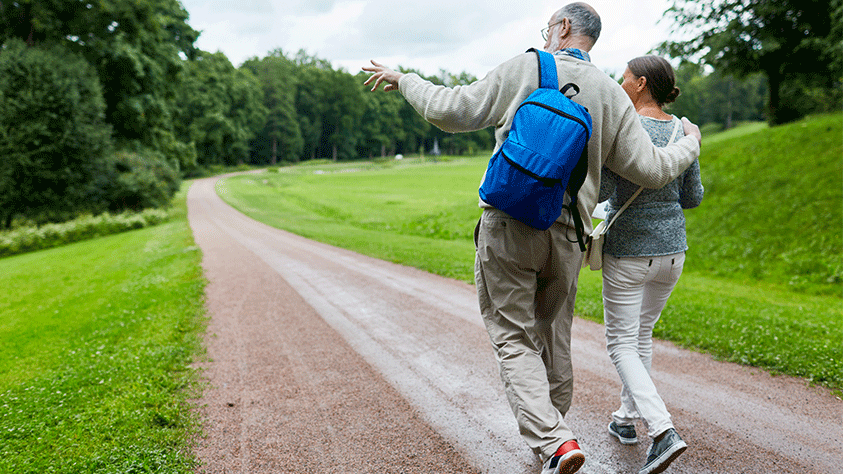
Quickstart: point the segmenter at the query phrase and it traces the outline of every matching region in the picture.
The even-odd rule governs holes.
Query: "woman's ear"
[[[640,76],[636,81],[636,91],[640,92],[644,90],[646,88],[647,78],[644,76]]]

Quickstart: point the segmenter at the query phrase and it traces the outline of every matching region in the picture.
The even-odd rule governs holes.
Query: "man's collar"
[[[580,49],[574,48],[562,48],[554,54],[566,54],[573,57],[586,61],[590,62],[590,58],[589,54],[585,51]]]

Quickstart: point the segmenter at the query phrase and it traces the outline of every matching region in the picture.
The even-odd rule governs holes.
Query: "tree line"
[[[349,73],[303,51],[291,55],[279,49],[235,67],[224,54],[202,51],[193,46],[199,35],[188,23],[188,14],[178,0],[0,0],[0,230],[17,222],[40,223],[64,220],[79,214],[142,209],[167,205],[183,178],[202,175],[208,168],[241,164],[266,165],[317,159],[343,160],[366,159],[397,154],[472,153],[493,148],[492,129],[451,135],[429,125],[397,94],[369,94],[363,83],[367,75]],[[841,0],[729,0],[710,4],[740,7],[742,14],[736,16],[728,10],[690,9],[702,0],[676,0],[667,14],[679,23],[709,30],[688,43],[666,42],[659,51],[684,60],[676,72],[683,93],[669,111],[703,124],[712,123],[725,127],[742,120],[767,120],[774,124],[840,103],[840,58],[828,55],[840,49],[840,24],[823,20],[839,18]],[[789,23],[776,24],[777,43],[770,41],[765,29],[737,29],[736,25],[780,17],[797,18]],[[467,84],[477,79],[468,74],[441,73],[423,78],[448,86]],[[747,46],[740,43],[755,34],[761,43]],[[806,61],[824,61],[822,66],[805,67]],[[794,48],[800,55],[785,54],[781,47]]]

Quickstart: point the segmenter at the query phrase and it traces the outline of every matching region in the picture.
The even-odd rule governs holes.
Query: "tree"
[[[327,109],[323,117],[323,124],[324,142],[331,146],[331,158],[335,161],[339,159],[348,160],[357,158],[357,141],[359,137],[360,122],[364,109],[364,99],[357,79],[344,70],[328,70],[325,76],[327,80],[324,99],[327,103]]]
[[[262,59],[254,58],[247,60],[242,67],[252,72],[257,78],[263,89],[265,106],[268,112],[266,124],[251,143],[252,163],[276,164],[279,156],[286,161],[294,162],[299,161],[304,147],[304,140],[299,122],[296,115],[295,104],[296,90],[298,86],[296,79],[296,67],[279,48]]]
[[[147,147],[162,153],[177,166],[189,165],[193,158],[188,147],[177,140],[173,132],[172,109],[183,59],[192,57],[195,51],[193,45],[199,34],[186,23],[188,15],[178,0],[17,0],[0,2],[0,43],[5,44],[9,39],[18,38],[32,45],[48,42],[59,45],[84,56],[97,70],[106,104],[106,121],[112,125],[115,138],[122,146],[130,148]]]
[[[198,164],[203,165],[219,164],[230,165],[244,162],[248,156],[249,142],[265,124],[266,110],[263,104],[263,92],[256,78],[248,69],[235,69],[223,53],[209,53],[199,51],[194,60],[186,62],[182,85],[177,92],[176,129],[179,135],[186,137],[195,146]]]
[[[397,142],[403,139],[406,134],[405,128],[400,113],[402,102],[406,102],[400,95],[392,94],[375,94],[367,93],[370,87],[363,84],[368,76],[364,73],[358,73],[356,80],[363,92],[364,109],[361,120],[360,131],[361,138],[358,142],[359,155],[371,158],[375,156],[385,156],[394,153]]]
[[[768,121],[774,125],[797,119],[805,111],[795,106],[797,100],[783,100],[782,92],[815,88],[830,91],[838,90],[843,73],[843,9],[839,0],[675,0],[665,15],[674,21],[674,33],[684,32],[692,38],[687,40],[664,42],[658,50],[674,57],[691,58],[699,57],[702,62],[727,75],[732,74],[741,78],[760,70],[766,76],[769,88],[768,107]]]
[[[96,73],[82,57],[60,46],[44,44],[31,48],[18,40],[8,40],[0,57],[0,228],[9,228],[15,217],[30,219],[40,223],[72,217],[82,211],[97,212],[106,209],[106,198],[94,183],[109,172],[104,156],[111,149],[110,129],[105,122],[105,105]]]
[[[357,158],[357,141],[360,137],[359,131],[360,121],[365,107],[362,92],[356,78],[343,70],[334,70],[328,62],[308,55],[303,51],[299,51],[294,60],[297,65],[297,79],[299,84],[306,84],[307,87],[297,87],[296,110],[304,141],[304,153],[308,158],[329,157],[334,160]]]
[[[764,99],[766,95],[766,80],[759,74],[750,75],[742,80],[730,75],[724,75],[717,71],[706,73],[702,66],[689,62],[683,62],[676,70],[676,79],[681,92],[675,103],[668,104],[666,108],[668,112],[678,116],[686,116],[696,123],[703,125],[715,123],[726,129],[731,128],[737,121],[764,120]]]

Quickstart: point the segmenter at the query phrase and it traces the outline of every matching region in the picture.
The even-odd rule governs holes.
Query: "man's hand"
[[[371,91],[375,91],[383,81],[387,83],[384,88],[384,91],[398,90],[398,83],[400,79],[404,74],[393,70],[382,65],[371,59],[372,66],[364,66],[361,70],[372,73],[372,75],[368,80],[364,82],[364,85],[368,85],[373,81],[375,81]]]
[[[698,126],[694,124],[687,118],[683,116],[682,120],[684,132],[686,136],[694,136],[699,142],[701,144],[702,135]]]

